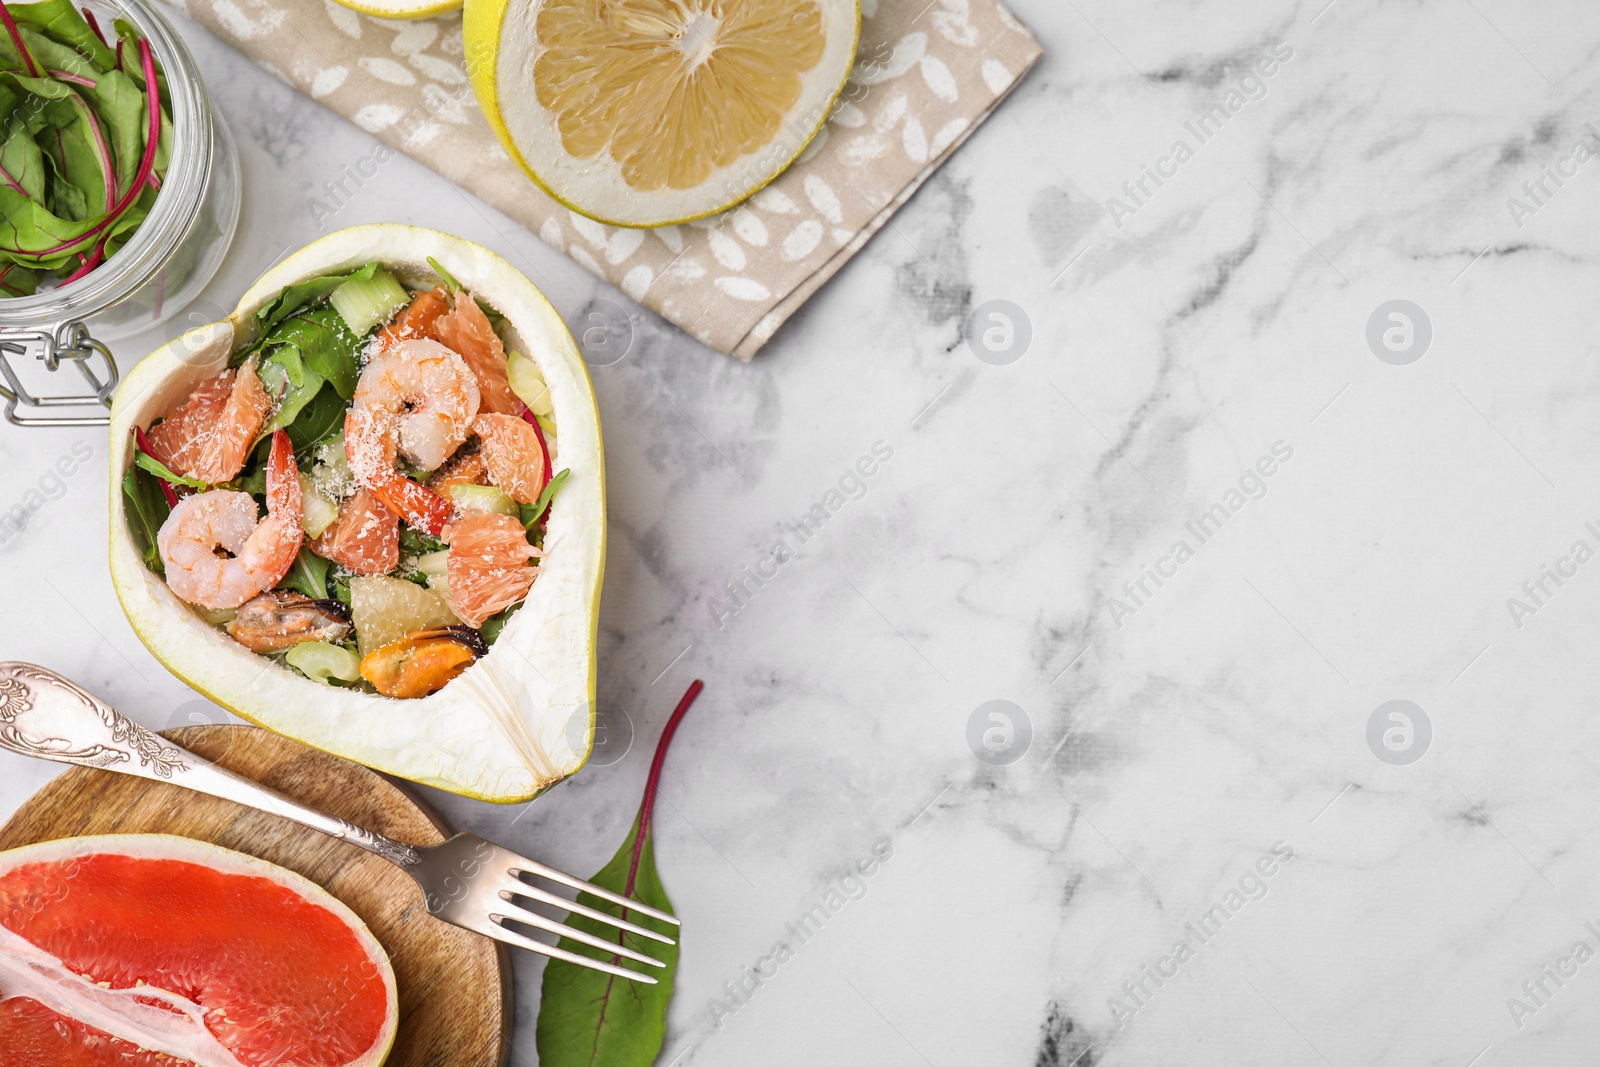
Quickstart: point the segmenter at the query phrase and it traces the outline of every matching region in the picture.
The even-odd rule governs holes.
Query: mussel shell
[[[234,619],[226,625],[226,630],[233,638],[254,651],[263,653],[281,651],[307,641],[340,641],[348,637],[352,629],[351,614],[347,606],[335,599],[314,599],[292,590],[274,589],[262,593],[241,605]]]
[[[418,639],[447,639],[456,641],[471,650],[476,657],[481,658],[488,654],[489,648],[478,630],[464,625],[448,625],[415,632],[407,636]]]

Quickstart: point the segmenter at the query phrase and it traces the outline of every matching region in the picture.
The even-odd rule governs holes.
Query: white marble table
[[[618,738],[635,727],[634,745],[529,806],[503,809],[431,794],[452,820],[579,872],[596,870],[626,833],[664,716],[692,677],[708,682],[670,760],[657,822],[659,864],[688,931],[663,1063],[932,1065],[1577,1064],[1593,1057],[1600,942],[1600,670],[1600,378],[1592,295],[1600,281],[1600,162],[1577,162],[1600,148],[1600,16],[1579,0],[1153,4],[1014,0],[1049,49],[1046,61],[997,117],[749,367],[710,353],[636,307],[628,355],[593,373],[606,427],[612,527],[602,622],[601,702]],[[222,717],[157,666],[122,620],[104,571],[105,442],[95,433],[0,431],[0,512],[41,495],[25,528],[2,545],[4,654],[63,669],[154,727]],[[189,35],[240,144],[249,185],[240,237],[208,298],[224,307],[275,254],[320,232],[310,201],[376,143],[197,32]],[[438,225],[506,253],[572,315],[593,298],[628,302],[485,206],[402,157],[386,164],[322,228],[378,219]],[[532,1064],[539,962],[522,958],[514,1064]],[[50,767],[7,760],[0,814],[51,776]],[[969,317],[990,300],[1013,304],[1009,352],[1004,321]],[[47,471],[76,448],[93,454],[57,483]],[[787,529],[820,504],[827,522],[806,537]],[[747,568],[773,575],[730,601]]]

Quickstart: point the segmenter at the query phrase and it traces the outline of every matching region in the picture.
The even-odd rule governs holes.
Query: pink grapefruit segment
[[[312,882],[264,861],[189,839],[153,834],[66,839],[0,853],[0,1064],[33,1067],[140,1067],[176,1061],[216,1067],[376,1067],[388,1054],[397,1022],[397,993],[387,956],[356,915]]]

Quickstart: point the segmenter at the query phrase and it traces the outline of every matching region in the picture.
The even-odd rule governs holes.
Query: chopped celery
[[[507,375],[511,390],[538,416],[549,416],[554,413],[548,386],[537,364],[519,353],[513,352],[508,356]]]
[[[441,576],[447,573],[448,550],[442,550],[420,556],[415,561],[415,565],[418,571],[427,576]]]
[[[314,461],[309,471],[303,475],[303,480],[308,477],[312,487],[318,494],[331,501],[339,501],[354,494],[358,488],[348,464],[342,431],[317,446],[314,455]]]
[[[511,496],[497,487],[468,484],[456,484],[450,486],[448,490],[452,501],[459,510],[471,512],[481,512],[514,516],[518,515],[517,503]]]
[[[195,605],[191,609],[211,626],[220,626],[232,621],[236,617],[237,609],[229,609],[211,610]]]
[[[369,279],[352,279],[343,283],[330,294],[329,301],[356,337],[363,337],[375,327],[387,321],[394,313],[408,304],[411,297],[390,272],[379,269]]]
[[[360,660],[356,653],[328,642],[304,642],[292,646],[285,655],[285,661],[310,679],[325,684],[330,684],[330,677],[346,682],[355,682],[360,680],[359,664]]]
[[[315,538],[321,535],[338,517],[339,509],[337,504],[319,492],[311,476],[301,472],[299,477],[300,481],[302,508],[302,527],[307,536]]]

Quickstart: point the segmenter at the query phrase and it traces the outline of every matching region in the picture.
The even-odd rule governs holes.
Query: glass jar
[[[7,420],[18,425],[94,425],[109,422],[105,412],[118,377],[115,360],[105,342],[156,326],[185,308],[215,274],[234,236],[241,200],[240,169],[236,147],[225,122],[214,112],[192,55],[173,27],[147,0],[91,1],[88,5],[108,28],[115,17],[128,20],[147,40],[168,85],[173,133],[170,161],[151,211],[124,246],[101,265],[78,280],[26,296],[0,298],[0,392]],[[30,395],[11,361],[35,359],[53,372],[65,362],[74,362],[94,392],[70,396]],[[35,413],[32,409],[80,409],[64,414]]]

